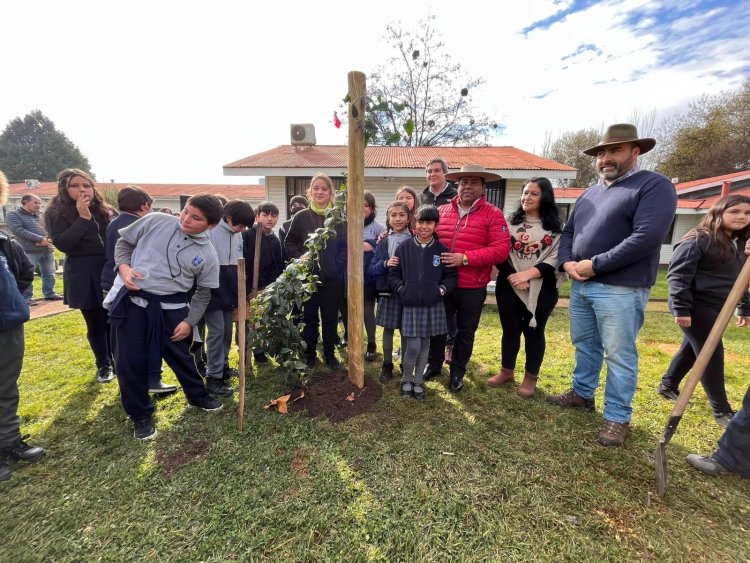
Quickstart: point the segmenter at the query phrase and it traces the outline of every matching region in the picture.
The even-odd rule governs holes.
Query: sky
[[[357,70],[368,73],[394,53],[384,38],[386,24],[400,22],[403,28],[415,27],[428,12],[436,15],[434,24],[454,62],[458,62],[469,75],[482,77],[486,83],[470,93],[476,106],[505,126],[490,144],[509,145],[540,154],[546,137],[567,131],[625,121],[636,111],[656,113],[656,122],[683,109],[696,97],[739,87],[750,75],[750,13],[745,0],[614,0],[599,2],[580,0],[471,1],[408,0],[370,2],[265,0],[248,1],[132,0],[127,3],[75,0],[34,0],[1,7],[4,45],[0,58],[4,87],[0,89],[0,126],[35,109],[41,110],[83,151],[100,182],[159,183],[255,183],[255,178],[223,176],[223,164],[288,143],[290,123],[314,123],[318,144],[346,144],[346,127],[335,129],[332,115],[347,92],[347,72]]]

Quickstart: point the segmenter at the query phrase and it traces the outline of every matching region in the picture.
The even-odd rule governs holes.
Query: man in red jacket
[[[460,172],[446,174],[445,179],[458,182],[458,194],[448,203],[439,208],[440,220],[436,230],[437,237],[450,251],[440,255],[444,264],[458,269],[458,284],[456,289],[445,297],[445,305],[450,331],[453,318],[457,332],[450,365],[450,390],[458,393],[463,386],[463,379],[467,364],[473,350],[474,339],[487,293],[486,286],[490,282],[492,266],[507,259],[510,248],[510,237],[506,221],[501,210],[487,202],[484,192],[485,182],[497,180],[502,176],[486,171],[482,166],[469,164],[462,167]],[[426,379],[439,374],[444,360],[446,335],[431,338],[428,366],[425,371]]]

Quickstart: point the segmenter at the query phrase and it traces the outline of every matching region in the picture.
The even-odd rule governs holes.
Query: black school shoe
[[[115,379],[115,374],[112,366],[108,365],[97,368],[96,381],[99,383],[106,383],[110,382]]]
[[[233,388],[227,384],[225,380],[210,377],[206,379],[206,388],[208,391],[210,393],[217,396],[227,397],[231,397],[234,392]]]
[[[147,418],[134,421],[134,438],[143,441],[151,440],[158,434],[151,418]]]
[[[30,435],[24,435],[11,445],[5,447],[0,450],[0,455],[7,459],[19,461],[32,462],[38,461],[43,457],[46,452],[43,448],[30,444],[25,441]]]
[[[381,383],[387,383],[391,381],[393,377],[393,367],[394,367],[393,363],[383,363],[380,373],[379,378]]]
[[[676,401],[679,397],[679,390],[671,388],[666,385],[662,382],[660,382],[656,389],[657,393],[666,399],[673,401]]]
[[[214,412],[223,409],[223,404],[219,401],[209,395],[205,396],[193,401],[188,401],[188,406],[200,409],[207,412]]]
[[[451,374],[450,379],[450,391],[454,393],[460,392],[463,387],[463,375]]]
[[[414,399],[419,400],[421,400],[420,401],[425,399],[425,391],[423,386],[418,384],[415,384],[413,390],[413,395]]]
[[[413,395],[414,387],[412,383],[410,382],[405,382],[407,383],[403,383],[401,389],[401,393],[402,397],[412,397]]]
[[[441,375],[442,366],[438,365],[432,365],[428,364],[425,368],[423,374],[423,378],[425,382]]]
[[[149,389],[149,393],[157,395],[173,393],[177,391],[177,386],[173,385],[169,385],[159,381],[158,385],[150,386]]]
[[[367,345],[367,350],[365,356],[365,361],[375,361],[377,353],[376,343],[370,341]]]

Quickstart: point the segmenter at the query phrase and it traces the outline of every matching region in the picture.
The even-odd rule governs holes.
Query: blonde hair
[[[334,195],[333,182],[329,176],[321,172],[314,175],[311,179],[309,186],[306,193],[309,201],[313,201],[312,196],[312,187],[314,183],[318,180],[322,180],[326,184],[329,189],[330,193],[330,201],[332,202],[334,199]]]

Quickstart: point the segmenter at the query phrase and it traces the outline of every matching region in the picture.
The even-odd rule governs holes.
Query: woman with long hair
[[[63,272],[64,288],[64,301],[69,307],[80,310],[87,327],[87,338],[95,358],[97,370],[96,377],[98,382],[105,383],[113,380],[112,356],[108,335],[107,311],[102,307],[103,295],[101,287],[101,276],[105,258],[106,229],[110,219],[108,207],[90,174],[82,170],[72,168],[61,171],[58,175],[58,192],[48,205],[45,216],[47,230],[55,246],[66,255]]]
[[[558,299],[559,293],[558,288],[563,277],[558,271],[557,253],[563,226],[555,200],[551,182],[545,177],[533,177],[528,180],[523,189],[521,198],[516,209],[506,217],[511,235],[511,250],[508,260],[497,266],[499,272],[496,283],[496,300],[502,328],[501,353],[501,372],[487,380],[488,385],[495,387],[514,381],[516,360],[520,347],[521,334],[524,336],[526,357],[524,378],[517,390],[519,396],[527,398],[534,394],[546,347],[545,330],[546,323]]]
[[[338,321],[339,303],[345,291],[346,257],[347,250],[346,223],[336,226],[336,235],[328,238],[327,242],[312,270],[318,278],[318,284],[314,293],[303,305],[303,318],[304,322],[303,337],[306,343],[307,363],[310,368],[314,367],[316,359],[316,349],[321,327],[325,362],[331,370],[341,367],[335,355],[335,347],[338,342],[337,325]],[[318,173],[311,180],[307,193],[310,206],[294,215],[284,242],[285,251],[291,259],[303,258],[308,252],[306,245],[307,238],[318,229],[324,226],[326,209],[334,205],[335,195],[332,181],[326,174]]]
[[[675,401],[679,394],[679,384],[693,366],[746,259],[743,249],[750,235],[750,197],[731,193],[713,204],[696,228],[689,231],[676,245],[667,271],[669,306],[684,336],[681,345],[657,388],[658,394]],[[720,341],[706,368],[701,381],[718,424],[726,428],[734,412],[728,400],[724,383],[724,358],[723,345]],[[750,322],[750,294],[746,292],[738,308],[737,326],[744,327]]]

